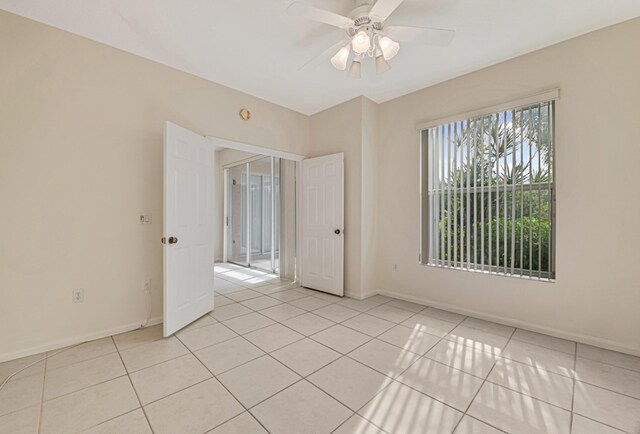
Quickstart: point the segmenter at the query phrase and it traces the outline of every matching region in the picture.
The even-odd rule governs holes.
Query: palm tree
[[[552,154],[549,107],[534,106],[455,123],[453,127],[448,155],[456,155],[456,165],[440,177],[439,189],[454,192],[444,197],[444,205],[437,225],[438,235],[461,241],[454,245],[449,258],[448,252],[442,252],[441,258],[447,260],[456,258],[460,262],[476,261],[503,269],[516,269],[549,271],[550,215],[551,198],[550,189],[539,189],[540,184],[548,184],[552,179],[551,165]]]

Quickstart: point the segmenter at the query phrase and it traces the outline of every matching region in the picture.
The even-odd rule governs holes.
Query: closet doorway
[[[255,268],[275,274],[280,274],[281,207],[281,167],[287,164],[285,160],[270,156],[259,156],[249,161],[240,163],[225,169],[225,212],[226,242],[225,249],[227,261],[239,265]]]

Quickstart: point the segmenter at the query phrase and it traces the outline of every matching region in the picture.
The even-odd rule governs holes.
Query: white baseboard
[[[362,300],[367,298],[378,294],[380,290],[372,290],[374,291],[369,291],[364,293],[356,292],[348,292],[350,291],[345,292],[345,296],[359,300]]]
[[[136,322],[130,324],[90,333],[83,335],[64,339],[45,344],[32,347],[4,354],[0,354],[0,362],[7,361],[55,350],[69,346],[114,335],[141,328],[141,322]],[[149,319],[147,326],[152,326],[162,322],[162,316]]]
[[[640,348],[633,347],[617,342],[582,334],[565,331],[511,318],[488,314],[482,312],[435,301],[422,297],[416,297],[391,291],[377,289],[364,293],[357,293],[345,292],[346,296],[361,300],[379,294],[425,305],[510,326],[524,329],[603,348],[636,356],[640,356]],[[15,359],[58,349],[88,341],[102,338],[140,328],[140,322],[126,325],[65,339],[4,354],[0,354],[0,363]],[[156,317],[149,320],[148,326],[152,326],[162,322],[162,317]]]
[[[365,297],[363,297],[358,293],[357,292],[345,291],[344,296],[347,297],[359,300],[361,300]]]
[[[640,347],[632,347],[622,343],[592,336],[562,330],[512,318],[489,314],[444,303],[438,302],[421,297],[416,297],[395,292],[378,289],[375,293],[437,308],[460,314],[494,322],[509,326],[515,327],[556,337],[603,348],[636,356],[640,356]]]
[[[381,292],[378,290],[371,290],[373,291],[364,292],[361,299],[365,299],[379,294]]]

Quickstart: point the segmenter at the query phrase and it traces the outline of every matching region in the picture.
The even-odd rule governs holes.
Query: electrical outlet
[[[139,221],[140,224],[149,225],[152,223],[152,214],[150,213],[141,212],[138,217]]]
[[[148,278],[143,282],[143,287],[144,291],[151,291],[151,280],[152,279]]]
[[[72,292],[72,302],[75,303],[82,303],[84,300],[84,289],[80,288],[78,289],[74,289]]]

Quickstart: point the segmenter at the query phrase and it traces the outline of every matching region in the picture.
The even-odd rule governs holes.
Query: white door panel
[[[307,287],[342,296],[344,292],[343,281],[344,233],[344,174],[343,153],[302,160],[302,285]]]
[[[164,154],[164,231],[165,243],[163,247],[164,273],[164,336],[169,336],[213,309],[214,297],[213,279],[214,205],[213,201],[214,189],[214,156],[213,147],[209,140],[204,137],[171,123],[167,121],[165,129]]]

